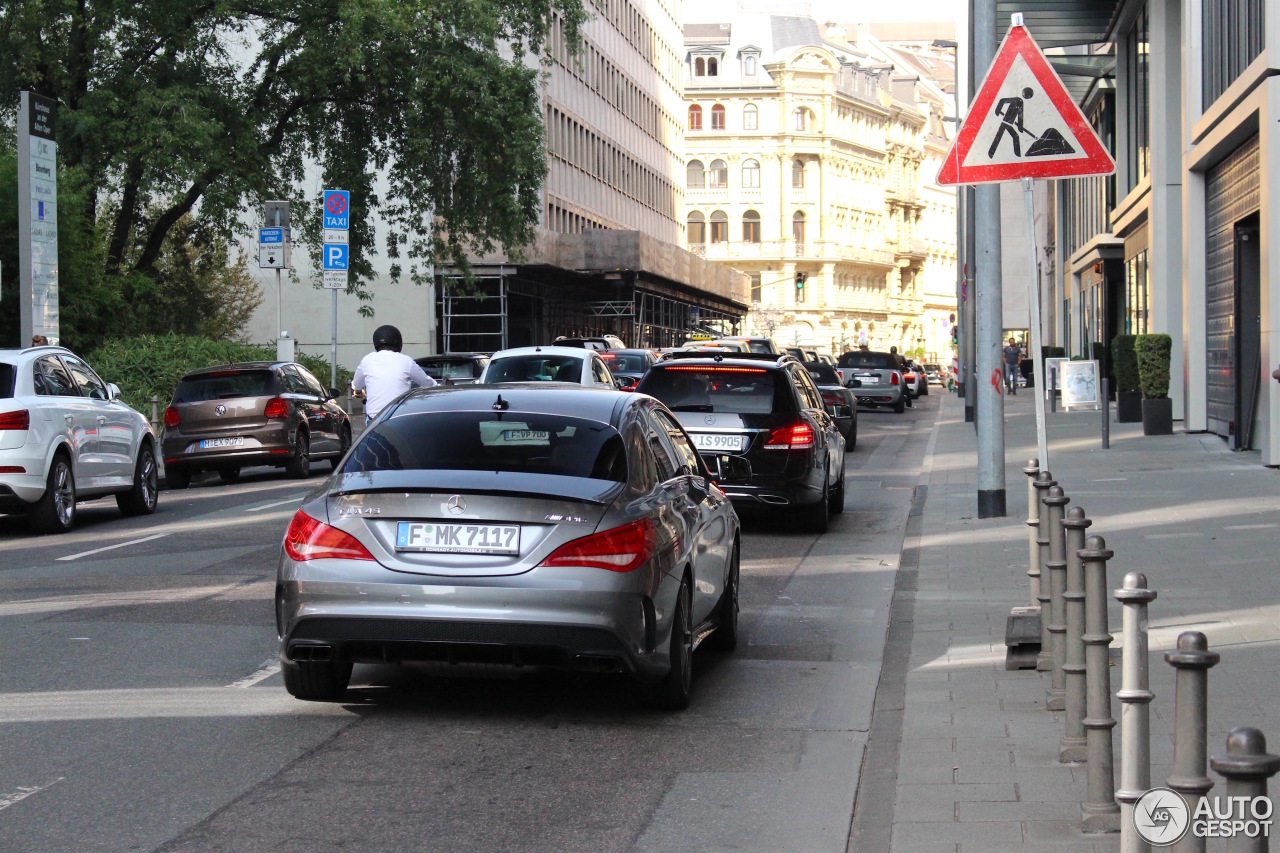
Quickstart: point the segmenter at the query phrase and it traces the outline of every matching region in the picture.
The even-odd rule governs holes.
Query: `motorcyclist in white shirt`
[[[374,351],[363,358],[356,370],[352,382],[352,389],[362,391],[366,394],[366,423],[375,419],[388,404],[413,387],[432,387],[438,384],[410,357],[401,353],[403,342],[401,333],[394,325],[382,325],[373,334]]]

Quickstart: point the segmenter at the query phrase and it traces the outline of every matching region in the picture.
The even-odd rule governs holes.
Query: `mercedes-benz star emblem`
[[[467,510],[467,502],[461,495],[454,495],[448,499],[446,506],[449,513],[455,515],[461,515]]]
[[[220,416],[225,415],[226,411],[226,406],[220,404],[215,407],[214,411],[215,415]]]
[[[704,418],[704,422],[708,425],[714,425],[716,422],[716,416],[709,414]]]

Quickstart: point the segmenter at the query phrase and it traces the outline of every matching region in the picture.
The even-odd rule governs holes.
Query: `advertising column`
[[[57,101],[24,91],[20,93],[20,107],[17,125],[19,218],[20,316],[20,346],[28,346],[35,335],[44,335],[52,344],[59,341],[59,317],[56,180],[56,145],[54,131]]]

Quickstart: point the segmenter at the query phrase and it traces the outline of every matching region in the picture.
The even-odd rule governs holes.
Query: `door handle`
[[[64,418],[67,422],[71,422],[73,419],[73,415],[69,414],[64,414]]]
[[[107,420],[108,419],[104,416],[98,416],[96,421],[100,424],[105,424]]]

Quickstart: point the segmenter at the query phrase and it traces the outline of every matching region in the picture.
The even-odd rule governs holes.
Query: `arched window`
[[[761,218],[758,212],[749,209],[743,216],[742,225],[743,232],[742,241],[745,243],[761,243]]]
[[[803,188],[805,185],[805,166],[803,161],[797,158],[792,162],[792,182],[793,188]]]
[[[712,107],[711,114],[711,130],[726,130],[726,115],[724,106],[720,104],[716,104]]]
[[[728,242],[728,219],[726,213],[722,211],[714,211],[710,217],[710,242],[713,244]]]
[[[687,220],[687,241],[689,245],[700,245],[705,244],[706,240],[705,220],[702,213],[696,211],[689,214]]]
[[[742,166],[742,188],[747,189],[756,189],[760,188],[760,165],[758,161],[753,159],[747,159]]]
[[[691,160],[687,166],[687,189],[701,189],[705,188],[704,168],[702,162],[698,160]]]
[[[808,110],[800,106],[793,111],[793,130],[803,132],[808,130]]]
[[[754,130],[758,129],[758,108],[753,104],[748,104],[744,107],[743,114],[743,130]]]
[[[709,173],[709,187],[714,188],[727,188],[728,183],[727,178],[727,164],[722,160],[717,159],[711,162]]]
[[[695,59],[694,70],[694,75],[697,77],[705,76],[706,71],[705,66],[705,61],[701,56]]]
[[[803,246],[805,242],[805,225],[806,219],[805,214],[801,211],[797,211],[793,216],[793,238],[798,248]]]
[[[747,54],[744,58],[744,76],[754,76],[756,73],[756,56],[753,54]]]
[[[690,130],[702,130],[702,109],[699,105],[695,104],[689,107],[688,116],[688,124]]]
[[[718,76],[718,61],[714,58],[709,58],[707,61],[707,76],[713,77]]]

